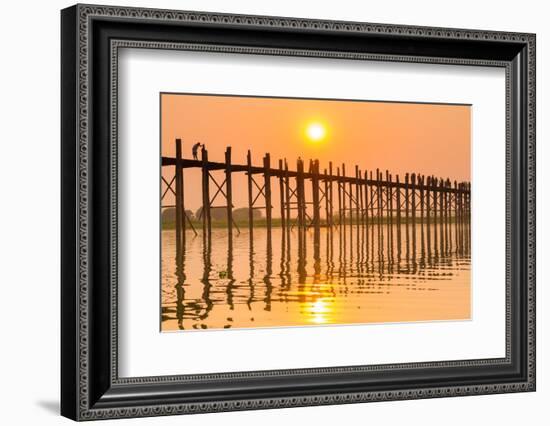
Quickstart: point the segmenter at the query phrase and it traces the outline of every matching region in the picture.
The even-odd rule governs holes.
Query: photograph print
[[[161,215],[160,328],[162,332],[280,327],[291,327],[471,320],[472,289],[470,248],[471,134],[471,105],[360,100],[294,98],[186,93],[160,93],[160,207]]]

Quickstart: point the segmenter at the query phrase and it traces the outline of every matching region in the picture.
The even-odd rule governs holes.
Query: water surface
[[[252,240],[247,228],[235,233],[230,246],[226,228],[213,228],[210,240],[187,230],[184,250],[180,260],[176,259],[175,230],[162,230],[161,303],[161,331],[261,327],[274,327],[471,319],[469,230],[466,226],[450,224],[446,226],[419,224],[386,225],[372,224],[366,227],[321,228],[319,244],[315,247],[313,230],[299,232],[297,228],[287,232],[278,227],[272,229],[270,245],[267,228],[254,228]]]

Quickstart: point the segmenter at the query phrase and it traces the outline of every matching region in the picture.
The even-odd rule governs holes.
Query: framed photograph
[[[73,420],[84,420],[484,394],[535,390],[535,35],[502,32],[115,7],[76,5],[61,11],[62,83],[62,371],[61,412]]]

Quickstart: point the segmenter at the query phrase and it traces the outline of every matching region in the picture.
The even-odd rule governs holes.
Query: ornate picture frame
[[[61,305],[62,337],[61,414],[75,420],[85,420],[257,409],[531,391],[535,390],[535,34],[517,33],[254,16],[87,5],[76,5],[61,12],[62,86],[61,158],[62,162],[62,264]],[[502,67],[506,74],[506,218],[506,312],[506,357],[496,358],[310,368],[142,377],[120,377],[118,349],[118,226],[117,205],[120,197],[117,170],[117,129],[118,52],[122,48],[205,51],[231,53],[472,66]]]

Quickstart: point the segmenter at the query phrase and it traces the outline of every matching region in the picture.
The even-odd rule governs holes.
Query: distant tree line
[[[227,211],[226,207],[211,207],[210,211],[212,221],[223,222],[227,220]],[[163,224],[174,224],[176,219],[176,211],[174,207],[168,207],[170,208],[163,209],[161,219]],[[248,222],[248,214],[249,210],[247,206],[241,208],[233,209],[233,219],[238,222]],[[190,210],[186,210],[187,217],[192,221],[200,221],[202,217],[202,206],[195,212]],[[262,210],[257,209],[253,209],[253,217],[255,221],[263,218]]]

